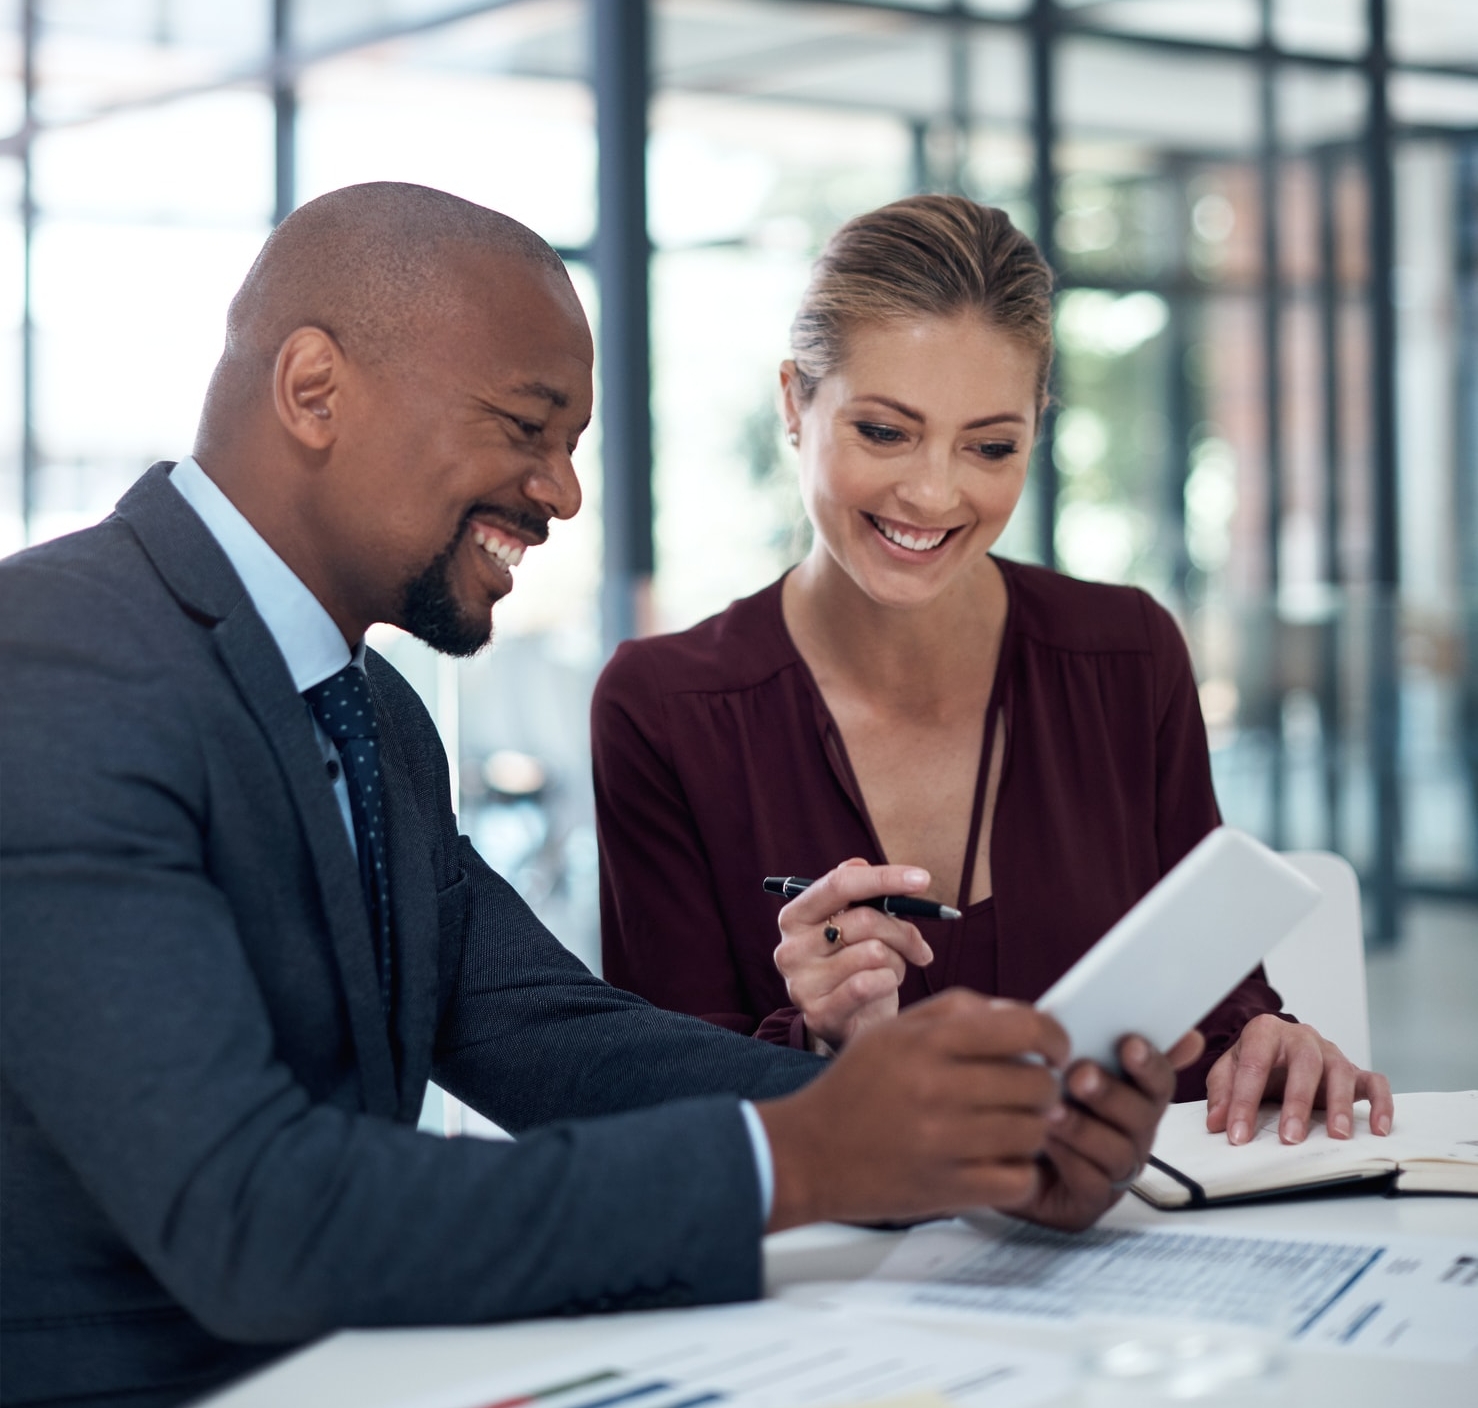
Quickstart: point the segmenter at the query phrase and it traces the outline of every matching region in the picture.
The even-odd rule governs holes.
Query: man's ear
[[[343,379],[345,368],[343,353],[333,336],[321,328],[306,326],[292,331],[279,348],[274,370],[274,410],[287,432],[306,448],[316,451],[327,450],[338,437],[343,403]]]

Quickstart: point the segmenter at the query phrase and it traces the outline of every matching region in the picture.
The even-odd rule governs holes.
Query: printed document
[[[1438,1237],[1388,1237],[1359,1241],[1185,1231],[1097,1230],[1071,1235],[1001,1220],[982,1230],[958,1223],[930,1225],[913,1230],[870,1279],[836,1288],[831,1303],[927,1317],[1002,1317],[1062,1323],[1100,1317],[1206,1322],[1261,1330],[1304,1346],[1450,1362],[1478,1359],[1478,1241]]]
[[[622,1319],[604,1344],[574,1352],[559,1351],[513,1370],[492,1371],[478,1379],[409,1400],[403,1408],[508,1408],[535,1403],[540,1408],[604,1408],[631,1403],[632,1408],[687,1408],[723,1404],[730,1408],[834,1408],[906,1403],[956,1405],[960,1408],[1023,1408],[1063,1394],[1075,1380],[1070,1359],[915,1327],[868,1323],[861,1333],[855,1320],[833,1311],[788,1305],[756,1304]]]

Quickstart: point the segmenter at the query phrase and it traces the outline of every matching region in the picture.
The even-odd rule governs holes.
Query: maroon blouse
[[[836,725],[784,625],[779,581],[683,633],[624,643],[604,670],[593,701],[593,766],[600,852],[604,977],[661,1005],[776,1042],[803,1045],[803,1023],[773,962],[780,901],[760,888],[766,874],[821,875],[849,856],[884,861]],[[899,994],[904,1005],[952,985],[1034,1001],[1219,821],[1203,722],[1185,644],[1170,615],[1137,589],[1087,583],[999,558],[1010,602],[994,694],[1006,730],[1005,755],[991,831],[992,897],[969,907],[964,920],[920,922],[936,960],[928,969],[909,967]],[[1254,1015],[1279,1009],[1281,1002],[1258,968],[1201,1023],[1208,1052],[1180,1078],[1177,1099],[1202,1098],[1207,1069]]]

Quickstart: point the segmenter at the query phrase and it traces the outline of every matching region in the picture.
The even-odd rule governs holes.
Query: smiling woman
[[[1035,248],[1002,213],[954,196],[905,199],[844,225],[820,259],[792,330],[793,357],[780,367],[781,406],[815,540],[807,559],[778,582],[682,634],[623,644],[597,685],[593,724],[605,976],[651,1000],[772,1041],[829,1051],[933,992],[958,984],[1009,999],[1033,1001],[1218,822],[1205,735],[1185,645],[1172,619],[1139,590],[1086,583],[990,555],[1022,493],[1051,363],[1051,276]],[[1214,1121],[1256,1103],[1247,1055],[1301,1072],[1287,1082],[1284,1134],[1299,1139],[1317,1092],[1346,1108],[1357,1078],[1348,1060],[1306,1026],[1278,1018],[1279,1000],[1259,971],[1245,979],[1172,1054],[1145,1051],[1125,1082],[1090,1068],[1070,1077],[1083,1108],[1059,1133],[1047,1196],[1082,1208],[1103,1206],[1144,1155],[1178,1066],[1180,1099],[1210,1094]],[[962,921],[896,919],[857,902],[903,891],[959,908]],[[779,913],[760,887],[763,876],[830,873]]]

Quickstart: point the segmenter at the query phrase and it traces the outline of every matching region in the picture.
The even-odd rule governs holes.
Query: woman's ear
[[[308,325],[290,333],[279,349],[274,369],[274,409],[281,424],[294,439],[310,450],[327,450],[339,436],[344,362],[342,351],[330,333]]]
[[[780,388],[780,412],[788,440],[793,445],[798,445],[801,431],[800,376],[794,359],[787,359],[781,363],[779,370]]]

